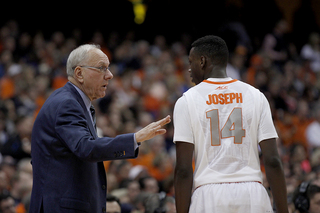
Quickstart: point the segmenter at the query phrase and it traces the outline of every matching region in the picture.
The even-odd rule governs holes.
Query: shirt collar
[[[72,86],[74,86],[76,90],[77,90],[81,97],[84,102],[85,106],[86,106],[87,110],[90,110],[90,106],[92,105],[90,100],[86,94],[80,89],[75,85],[74,84],[70,82]]]
[[[232,80],[232,78],[230,77],[226,77],[228,78],[210,78],[206,79],[209,81],[218,82],[224,82]]]

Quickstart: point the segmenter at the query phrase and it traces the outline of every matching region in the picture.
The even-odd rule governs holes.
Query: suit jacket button
[[[106,185],[102,185],[102,189],[105,190],[106,189]]]
[[[106,213],[106,208],[104,207],[103,206],[102,211],[104,213]]]

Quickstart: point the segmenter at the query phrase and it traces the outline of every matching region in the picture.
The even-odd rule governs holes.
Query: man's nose
[[[113,75],[109,69],[107,69],[107,71],[105,75],[105,79],[109,80],[113,78]]]

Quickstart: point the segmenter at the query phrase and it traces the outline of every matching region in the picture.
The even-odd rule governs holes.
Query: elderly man
[[[107,56],[102,52],[98,46],[86,44],[79,47],[72,51],[67,62],[67,72],[69,81],[64,87],[57,90],[49,97],[38,114],[33,127],[32,138],[32,153],[31,151],[34,178],[30,209],[31,213],[46,212],[106,212],[106,177],[102,161],[119,159],[134,158],[138,156],[138,144],[155,136],[167,132],[161,127],[171,121],[169,116],[157,122],[152,123],[134,134],[125,134],[112,138],[104,137],[99,139],[96,132],[94,109],[90,102],[105,96],[108,82],[114,77],[108,68],[110,64]]]

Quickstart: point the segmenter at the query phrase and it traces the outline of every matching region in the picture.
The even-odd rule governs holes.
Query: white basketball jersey
[[[262,183],[262,177],[260,166],[258,148],[258,143],[263,140],[271,138],[276,138],[277,134],[273,124],[269,105],[265,97],[260,91],[249,85],[238,80],[229,78],[217,79],[209,78],[185,92],[181,98],[177,101],[174,111],[174,142],[179,141],[193,143],[195,148],[195,160],[194,183],[195,188],[202,185],[211,183],[234,182],[257,181]]]

